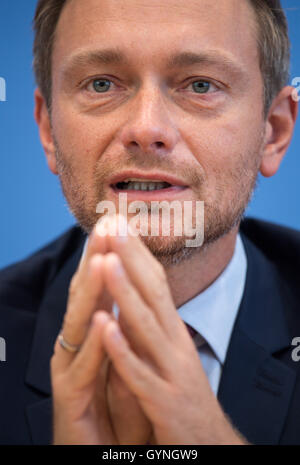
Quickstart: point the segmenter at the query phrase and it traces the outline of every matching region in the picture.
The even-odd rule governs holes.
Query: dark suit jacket
[[[218,398],[227,414],[238,429],[252,444],[300,444],[300,363],[292,360],[292,339],[300,334],[300,232],[269,223],[247,218],[241,225],[241,233],[247,256],[248,265],[245,290],[231,338],[219,387]],[[69,283],[77,267],[86,237],[77,225],[28,259],[0,271],[0,336],[6,339],[6,362],[0,362],[0,444],[51,444],[52,405],[49,362],[53,352],[54,342],[61,327],[66,307]]]

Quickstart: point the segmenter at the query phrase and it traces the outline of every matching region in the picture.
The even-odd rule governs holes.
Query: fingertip
[[[113,252],[108,252],[105,257],[105,261],[109,264],[114,264],[120,260],[117,253]]]
[[[125,341],[125,339],[123,335],[120,327],[117,321],[115,320],[111,320],[107,325],[105,333],[105,337],[115,345],[115,344],[119,345],[117,346],[124,345]]]
[[[103,255],[99,253],[95,253],[90,259],[88,265],[88,273],[91,274],[98,271],[102,268],[103,264]]]
[[[95,253],[90,259],[90,264],[93,264],[95,266],[99,265],[103,263],[103,254],[99,253]]]
[[[107,236],[109,229],[109,217],[108,215],[104,215],[98,220],[94,228],[94,231],[95,237],[103,239]]]
[[[88,238],[88,241],[86,247],[86,255],[89,256],[93,255],[93,254],[98,252],[103,253],[105,253],[107,249],[106,241],[106,237],[100,234],[99,233],[99,220],[95,225],[93,229]]]
[[[108,252],[110,253],[106,254],[105,259],[107,265],[109,269],[114,269],[122,265],[122,262],[118,254],[113,252]]]
[[[108,312],[100,310],[95,312],[92,318],[92,324],[97,327],[102,328],[111,320],[111,318]]]

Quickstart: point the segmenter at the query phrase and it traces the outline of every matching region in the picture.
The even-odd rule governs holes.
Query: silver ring
[[[58,339],[60,344],[65,350],[69,352],[74,353],[79,351],[81,346],[79,345],[74,345],[67,342],[64,338],[62,333],[60,333]]]

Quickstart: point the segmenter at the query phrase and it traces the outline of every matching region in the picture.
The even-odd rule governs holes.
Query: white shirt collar
[[[247,266],[247,260],[246,255],[240,235],[238,233],[234,253],[230,261],[219,277],[204,291],[177,309],[183,321],[193,327],[208,343],[222,365],[224,363],[231,335],[243,294],[245,285]],[[114,303],[113,310],[116,316],[118,315],[118,307]],[[82,256],[84,255],[87,244],[87,238],[84,248]],[[197,335],[198,336],[199,343],[202,338]]]
[[[243,244],[240,236],[238,233],[234,253],[230,261],[219,277],[204,291],[180,307],[179,306],[178,311],[182,319],[200,333],[210,346],[221,364],[224,363],[232,331],[244,290],[247,266],[247,259]]]

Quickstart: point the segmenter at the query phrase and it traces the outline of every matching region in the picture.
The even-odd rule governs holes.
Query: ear
[[[276,173],[291,141],[296,120],[298,112],[298,104],[295,98],[295,89],[291,86],[285,86],[274,100],[269,111],[266,124],[265,143],[260,168],[261,174],[266,177],[271,177]]]
[[[35,101],[34,116],[39,128],[40,139],[46,155],[47,161],[49,168],[53,174],[57,175],[58,173],[56,163],[55,151],[55,147],[52,135],[50,118],[48,109],[44,98],[41,93],[39,88],[36,88],[34,95]]]

